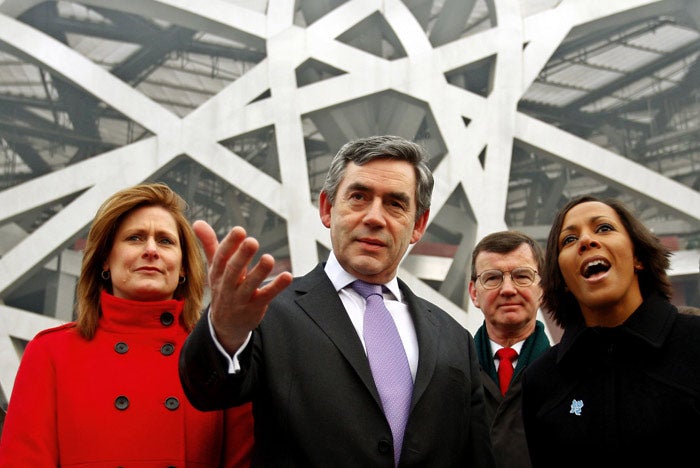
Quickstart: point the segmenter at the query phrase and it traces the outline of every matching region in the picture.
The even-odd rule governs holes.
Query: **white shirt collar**
[[[336,291],[340,291],[356,280],[356,278],[342,268],[333,252],[331,251],[325,266],[324,270],[334,286]],[[403,302],[402,294],[399,287],[397,279],[395,275],[389,282],[383,285],[398,299],[396,300]]]
[[[490,339],[491,347],[492,351],[493,349],[493,354],[494,358],[497,351],[504,347],[504,346],[501,345]],[[518,356],[519,356],[524,343],[524,340],[519,342],[512,345],[511,348],[515,350],[518,354]]]

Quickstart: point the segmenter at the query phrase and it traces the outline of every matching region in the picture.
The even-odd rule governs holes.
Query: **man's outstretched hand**
[[[260,323],[271,300],[292,282],[292,273],[282,272],[269,282],[263,285],[273,268],[276,261],[270,254],[263,254],[257,264],[250,268],[250,263],[259,249],[259,243],[255,238],[247,236],[246,231],[240,226],[233,227],[220,244],[212,227],[204,221],[198,220],[193,223],[193,228],[203,247],[209,266],[208,276],[211,292],[210,319],[220,343],[231,354],[238,350],[252,330]]]

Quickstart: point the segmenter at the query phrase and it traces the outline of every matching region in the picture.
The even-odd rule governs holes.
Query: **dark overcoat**
[[[652,295],[621,325],[613,328],[587,327],[583,322],[566,328],[561,341],[526,369],[524,377],[523,415],[530,453],[535,468],[562,466],[573,467],[682,466],[686,463],[697,464],[697,444],[700,439],[700,317],[680,314],[672,304],[656,295]]]
[[[533,332],[524,342],[520,352],[511,382],[505,395],[501,394],[497,373],[493,359],[493,353],[485,324],[476,331],[475,341],[481,368],[481,376],[485,391],[486,415],[489,426],[493,449],[498,468],[527,468],[531,467],[522,417],[522,375],[527,366],[551,347],[542,322],[537,321]]]

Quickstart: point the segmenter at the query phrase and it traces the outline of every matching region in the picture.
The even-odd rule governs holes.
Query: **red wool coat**
[[[74,322],[40,332],[27,346],[17,374],[0,443],[0,465],[4,468],[48,467],[115,468],[176,467],[181,468],[248,467],[253,441],[253,423],[250,405],[221,411],[201,412],[192,407],[183,393],[178,374],[178,356],[187,334],[181,323],[183,301],[137,302],[124,300],[102,293],[102,316],[94,339],[88,341],[78,336]]]

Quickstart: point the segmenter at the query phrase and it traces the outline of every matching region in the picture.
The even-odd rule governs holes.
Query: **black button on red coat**
[[[161,347],[160,351],[162,355],[168,356],[173,354],[175,349],[174,345],[171,343],[166,343],[161,346]]]
[[[178,399],[175,397],[170,397],[166,399],[165,403],[165,407],[170,410],[174,410],[178,409],[180,404]]]
[[[129,401],[127,397],[122,395],[119,395],[115,400],[115,406],[118,410],[122,410],[122,411],[127,409],[129,405]]]
[[[165,326],[169,326],[173,324],[174,322],[174,317],[172,313],[168,312],[165,312],[161,314],[160,319],[161,323]]]

